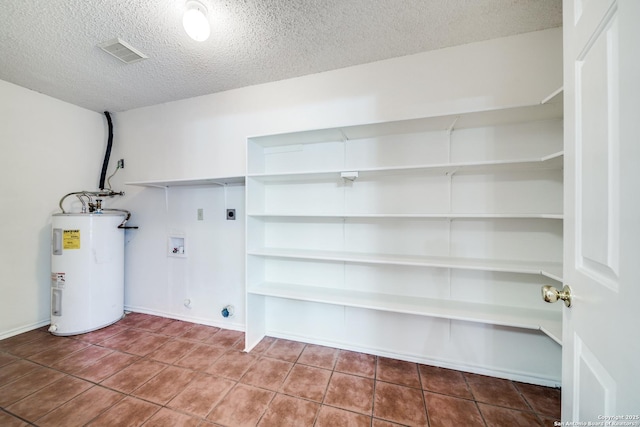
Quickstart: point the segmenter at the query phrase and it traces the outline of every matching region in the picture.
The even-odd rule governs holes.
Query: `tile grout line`
[[[164,408],[173,411],[192,417],[196,414],[187,413],[173,409],[167,406],[168,403],[178,395],[181,391],[172,396],[168,401],[163,404],[158,403],[144,398],[139,396],[133,395],[134,392],[139,389],[166,370],[167,368],[172,367],[188,370],[195,373],[199,372],[198,370],[180,366],[174,364],[180,360],[193,352],[198,348],[195,347],[183,355],[179,358],[173,361],[174,363],[169,363],[153,359],[149,355],[154,352],[157,348],[151,351],[146,354],[142,356],[122,351],[122,353],[131,354],[135,356],[139,357],[139,359],[133,362],[117,372],[101,381],[104,381],[113,376],[127,367],[140,360],[147,360],[165,365],[167,365],[160,371],[143,383],[129,393],[125,395],[125,399],[127,396],[133,399],[138,399],[149,403],[158,406],[158,409],[143,422],[146,422],[153,417],[153,416]],[[167,336],[169,340],[158,347],[159,349],[163,345],[167,343],[178,339],[182,334],[178,336],[174,336],[164,335],[161,336]],[[197,374],[193,379],[189,381],[182,390],[183,391],[197,378]],[[201,421],[206,421],[206,417],[209,413],[203,418],[196,416],[194,417]],[[204,343],[204,340],[186,340],[189,342],[194,341],[200,343]],[[123,392],[110,388],[106,386],[101,386],[113,390],[119,393],[123,394]],[[147,331],[147,332],[158,335],[155,331]],[[221,400],[227,395],[225,393]],[[217,330],[213,335],[217,334]],[[122,401],[124,398],[118,401],[118,402]],[[134,329],[140,329],[139,327]],[[104,412],[110,408],[107,408]],[[232,386],[229,391],[233,388]],[[185,333],[189,331],[185,331]],[[214,361],[212,364],[216,362]],[[116,405],[114,404],[112,407]],[[222,355],[218,356],[221,357]]]
[[[38,362],[27,358],[51,350],[49,349],[26,356],[17,356],[3,348],[0,353],[5,353],[16,360],[4,364],[1,368],[19,361],[31,363],[39,367],[59,373],[66,377],[73,378],[89,383],[89,388],[57,406],[39,418],[44,417],[97,386],[118,393],[121,397],[118,401],[103,410],[91,420],[95,420],[128,397],[154,405],[156,410],[142,422],[147,422],[164,409],[198,420],[200,424],[210,422],[207,418],[239,384],[250,386],[241,382],[247,373],[258,360],[266,358],[288,362],[288,360],[271,357],[266,354],[279,340],[275,339],[261,352],[254,355],[255,359],[236,380],[207,371],[225,355],[238,349],[234,348],[242,339],[238,338],[229,345],[223,345],[212,338],[225,329],[220,328],[208,335],[204,333],[187,338],[182,337],[196,326],[186,329],[177,335],[164,334],[160,331],[179,321],[173,320],[154,330],[140,328],[134,320],[125,325],[120,325],[123,329],[98,341],[84,340],[75,336],[70,338],[87,346],[49,362]],[[331,368],[304,363],[301,359],[306,349],[311,348],[309,343],[302,343],[302,347],[288,369],[282,381],[275,390],[265,389],[273,393],[259,417],[258,422],[264,419],[278,394],[319,405],[314,417],[313,424],[317,424],[321,412],[324,407],[334,408],[358,415],[367,415],[362,413],[326,403],[329,386],[336,372],[360,378],[371,379],[359,373],[348,373],[336,370],[342,349],[335,349],[335,354]],[[198,378],[200,374],[231,381],[233,385],[224,393],[204,417],[189,412],[182,409],[173,409],[167,405],[187,388]],[[322,369],[331,372],[324,387],[321,402],[286,393],[283,388],[296,366]],[[158,403],[133,394],[162,374],[170,367],[188,371],[194,374],[190,380],[164,403]],[[140,361],[146,361],[162,365],[161,369],[132,390],[125,392],[103,385],[104,382]],[[127,364],[118,367],[116,371],[96,382],[79,376],[78,373],[90,367],[99,365],[104,358],[117,353],[131,357]],[[417,371],[424,412],[427,418],[427,425],[431,425],[426,399],[426,392],[473,401],[485,425],[487,421],[484,414],[480,409],[478,400],[470,386],[469,378],[462,372],[463,380],[472,398],[468,399],[441,392],[425,391],[425,383],[420,371],[420,364],[413,363]],[[68,371],[63,371],[61,367],[52,366],[93,348],[101,348],[111,351],[80,368],[73,367]],[[181,366],[176,363],[196,353],[203,346],[221,349],[220,354],[210,361],[206,368]],[[159,349],[172,342],[192,343],[194,347],[171,362],[155,359],[151,356]],[[380,357],[374,356],[373,392],[371,398],[370,426],[375,422],[375,397],[379,381],[390,384],[401,386],[401,383],[384,381],[380,377]],[[531,403],[514,381],[510,381],[511,386],[517,389],[518,395],[526,403],[528,410],[523,410],[511,407],[486,403],[486,405],[534,415],[538,421],[543,421],[543,415],[535,411]],[[104,342],[130,331],[137,331],[145,334],[136,338],[123,349],[106,346]],[[167,339],[144,354],[130,353],[126,351],[134,348],[137,342],[145,348],[145,342],[139,343],[149,337],[161,337]],[[43,336],[36,337],[17,346],[15,348],[42,340]],[[20,398],[18,402],[31,396],[51,384],[48,384]],[[30,374],[29,373],[11,379],[4,387]],[[149,317],[141,317],[138,322],[153,323]],[[23,419],[2,407],[2,411],[21,420]],[[78,364],[82,364],[79,358]],[[259,386],[251,386],[261,389]]]
[[[151,401],[131,394],[150,381],[169,367],[174,365],[170,365],[157,361],[153,361],[167,365],[164,368],[135,389],[129,393],[106,386],[101,383],[134,363],[147,357],[150,352],[146,355],[142,356],[124,351],[98,345],[101,341],[95,343],[91,343],[72,336],[72,339],[85,343],[87,346],[61,358],[52,361],[50,365],[46,365],[40,362],[29,359],[25,357],[19,358],[21,359],[38,365],[42,367],[62,374],[62,375],[78,379],[85,382],[92,384],[88,389],[64,402],[45,414],[44,414],[38,419],[45,417],[50,413],[65,405],[74,399],[97,386],[110,390],[122,396],[122,398],[109,407],[100,412],[96,417],[105,412],[110,408],[121,402],[124,398],[129,397],[142,400],[160,407],[158,408],[167,407],[164,405],[160,405],[156,402]],[[80,377],[71,372],[63,371],[62,369],[52,366],[55,364],[76,354],[81,351],[93,346],[111,350],[111,354],[117,351],[117,352],[131,355],[139,360],[135,360],[110,376],[101,380],[100,383]],[[25,399],[41,390],[49,384],[23,397],[18,401]],[[92,366],[100,362],[101,358],[108,356],[106,355],[81,369]],[[38,354],[43,352],[33,353]],[[110,338],[106,338],[104,341]]]
[[[488,427],[488,424],[485,418],[485,416],[479,405],[472,388],[469,384],[469,382],[467,377],[463,372],[462,376],[466,386],[470,393],[475,406],[485,426],[486,427]]]
[[[29,421],[22,417],[10,411],[6,408],[2,407],[1,409],[0,407],[0,411],[4,412],[10,415],[23,421],[29,425],[34,425],[34,422]],[[44,416],[47,414],[43,415]]]

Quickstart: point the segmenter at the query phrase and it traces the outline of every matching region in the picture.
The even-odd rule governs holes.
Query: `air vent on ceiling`
[[[129,64],[149,58],[145,54],[134,48],[126,42],[118,38],[116,38],[111,40],[98,44],[100,48],[109,54],[115,57],[123,62]]]

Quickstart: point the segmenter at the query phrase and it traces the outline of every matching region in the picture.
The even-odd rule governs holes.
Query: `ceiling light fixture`
[[[197,0],[190,0],[186,2],[186,10],[183,17],[183,25],[186,32],[191,38],[197,41],[203,41],[207,40],[210,34],[210,28],[207,16],[207,8],[203,3]]]

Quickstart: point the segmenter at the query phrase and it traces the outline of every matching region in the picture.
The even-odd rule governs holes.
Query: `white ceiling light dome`
[[[183,25],[186,32],[191,38],[199,42],[207,40],[210,34],[210,27],[207,15],[208,12],[206,6],[201,2],[197,0],[190,0],[186,2],[186,10],[183,17]]]

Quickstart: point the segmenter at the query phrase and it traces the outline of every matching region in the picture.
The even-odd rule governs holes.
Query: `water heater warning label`
[[[59,273],[52,272],[51,275],[51,286],[55,288],[64,288],[65,282],[65,272]]]
[[[80,249],[80,230],[63,230],[63,249]]]

